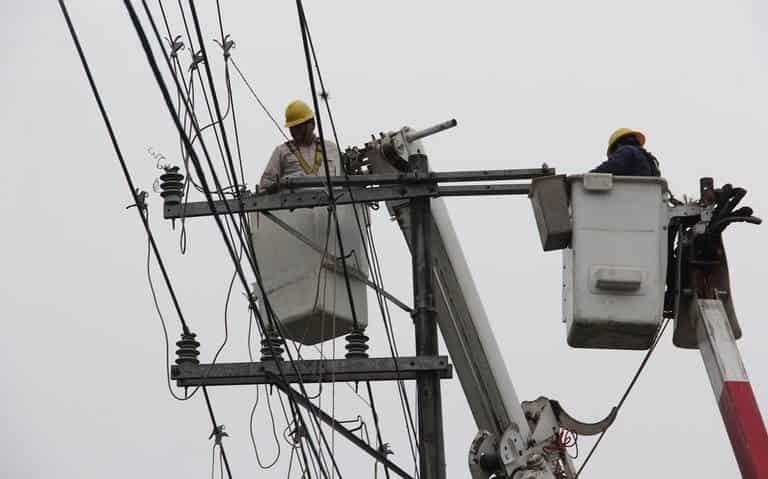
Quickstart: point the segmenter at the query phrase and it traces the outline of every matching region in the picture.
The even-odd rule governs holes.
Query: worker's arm
[[[276,191],[282,171],[282,167],[280,158],[279,147],[277,147],[273,152],[267,165],[262,175],[259,186],[260,190],[268,192],[272,192]]]

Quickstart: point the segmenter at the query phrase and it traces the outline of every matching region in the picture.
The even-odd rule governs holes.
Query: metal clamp
[[[230,34],[226,34],[221,42],[215,39],[213,40],[223,51],[223,55],[225,60],[229,58],[231,54],[230,55],[230,50],[235,47],[235,41],[230,39]]]
[[[215,446],[222,447],[222,441],[223,437],[229,437],[229,435],[224,431],[225,427],[224,425],[217,425],[213,430],[208,439],[215,438]]]
[[[170,48],[170,57],[174,59],[178,58],[178,52],[184,49],[186,47],[182,39],[181,41],[182,35],[178,35],[172,39],[166,38],[169,44]]]

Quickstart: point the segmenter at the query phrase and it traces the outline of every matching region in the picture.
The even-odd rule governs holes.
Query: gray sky
[[[307,2],[306,7],[343,145],[361,144],[372,134],[408,125],[423,127],[455,116],[460,127],[425,141],[434,170],[536,167],[545,161],[562,172],[581,172],[601,160],[609,132],[622,125],[644,130],[674,193],[695,195],[701,175],[748,188],[747,202],[760,215],[767,215],[765,139],[768,133],[768,7],[761,1],[605,1],[577,2]],[[206,477],[210,472],[209,424],[202,398],[180,404],[170,398],[164,383],[162,335],[144,275],[146,242],[126,187],[56,2],[2,2],[0,97],[4,151],[0,206],[4,223],[0,289],[4,331],[0,338],[0,358],[6,370],[0,412],[6,446],[0,453],[0,473],[5,477]],[[521,399],[551,396],[585,421],[602,417],[619,398],[643,355],[639,352],[573,350],[567,347],[560,317],[560,254],[542,252],[526,198],[449,199],[450,212]],[[674,349],[668,334],[583,477],[737,477],[738,471],[698,352]],[[149,192],[157,173],[149,147],[178,162],[178,141],[121,2],[71,2],[69,6],[136,183]],[[279,115],[288,99],[309,97],[294,2],[224,2],[224,28],[237,41],[234,57],[270,109]],[[178,232],[161,219],[161,198],[151,194],[152,222],[190,325],[202,340],[204,359],[209,360],[223,337],[223,305],[232,266],[211,219],[189,223],[189,253],[178,254]],[[768,407],[768,332],[762,299],[766,270],[764,227],[737,226],[726,234],[736,306],[744,332],[740,347],[760,406]],[[243,387],[211,390],[216,414],[231,436],[226,442],[235,476],[285,477],[289,455],[284,444],[277,468],[261,473],[248,438],[248,416],[256,390]],[[280,136],[238,79],[232,79],[249,180],[254,184]],[[476,431],[456,378],[443,384],[449,478],[467,477],[466,450]],[[409,256],[398,231],[381,210],[373,220],[387,287],[404,299],[410,297]],[[407,466],[410,459],[394,388],[381,384],[376,390],[385,441],[393,443],[395,461]],[[246,360],[247,308],[238,287],[231,303],[230,340],[222,361]],[[367,413],[367,408],[345,385],[338,385],[336,411],[341,419]],[[275,455],[263,400],[254,421],[257,444],[266,460]],[[368,471],[371,463],[336,440],[343,471]],[[402,352],[412,351],[410,318],[399,314],[393,318]],[[198,2],[208,39],[217,36],[214,2]],[[372,309],[370,332],[374,354],[385,355],[383,327]],[[160,295],[174,341],[178,324],[165,292]],[[182,32],[175,2],[165,2],[175,31]],[[224,92],[221,63],[215,63],[219,92]],[[323,406],[331,409],[330,386],[326,387]],[[581,439],[582,458],[593,440]]]

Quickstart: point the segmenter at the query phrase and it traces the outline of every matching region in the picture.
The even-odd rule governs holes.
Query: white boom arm
[[[550,452],[545,452],[545,446],[552,446],[557,440],[561,415],[567,417],[576,428],[580,425],[544,398],[521,404],[512,382],[460,245],[443,200],[439,198],[431,200],[431,231],[430,235],[437,321],[476,423],[480,431],[472,443],[469,460],[473,478],[506,477],[517,479],[554,479],[555,461],[561,461],[560,468],[569,477],[573,477],[573,467],[565,454],[553,459]],[[393,153],[403,160],[407,160],[408,155],[425,152],[419,140],[413,140],[413,130],[404,128],[400,131],[381,136],[376,145],[368,144],[369,169],[375,173],[390,173],[396,171],[390,157]],[[409,201],[388,201],[387,206],[398,222],[410,247],[410,224]]]

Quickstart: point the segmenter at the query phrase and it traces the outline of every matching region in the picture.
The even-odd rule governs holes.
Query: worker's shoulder
[[[278,155],[283,156],[287,154],[291,153],[291,148],[288,142],[284,142],[280,143],[275,147],[273,151],[273,155],[277,154]]]
[[[616,158],[628,159],[633,158],[645,158],[645,152],[641,146],[631,145],[621,145],[610,155]]]

